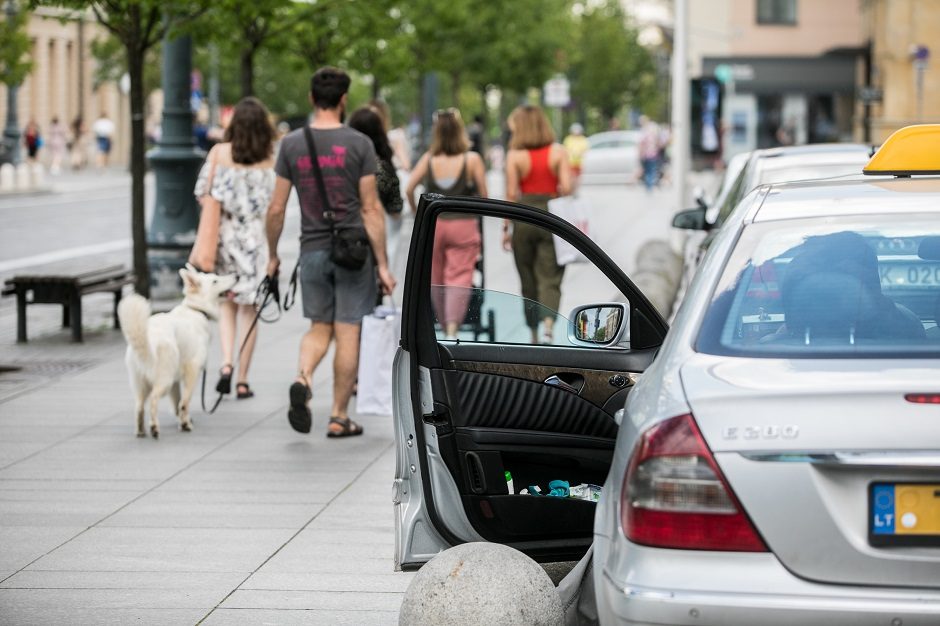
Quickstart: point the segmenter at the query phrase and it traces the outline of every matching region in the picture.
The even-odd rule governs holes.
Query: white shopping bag
[[[587,236],[589,226],[587,208],[585,204],[580,198],[573,196],[562,196],[548,201],[548,208],[551,213],[567,221]],[[562,266],[574,263],[585,263],[589,260],[576,248],[558,235],[553,235],[557,264]]]
[[[393,361],[399,344],[401,316],[398,308],[381,306],[376,308],[373,314],[365,316],[362,320],[358,374],[357,414],[393,415],[392,375]]]

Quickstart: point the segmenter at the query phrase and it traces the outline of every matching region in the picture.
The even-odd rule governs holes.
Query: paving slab
[[[84,532],[53,552],[36,561],[34,569],[114,571],[213,572],[251,572],[275,549],[290,538],[294,531],[287,529],[273,529],[135,528],[119,527],[111,528],[95,527]]]
[[[311,609],[241,609],[219,608],[202,623],[207,626],[229,625],[272,626],[314,625],[312,626],[394,626],[398,624],[398,610],[390,611],[372,611],[347,609],[342,611]]]
[[[99,524],[98,528],[118,527],[167,528],[190,529],[194,528],[261,529],[297,529],[323,509],[324,504],[246,503],[218,502],[214,503],[192,502],[179,506],[180,503],[154,502],[145,496]]]
[[[15,572],[53,550],[87,528],[86,526],[63,527],[41,527],[1,526],[0,531],[0,570],[11,570]]]
[[[52,599],[49,604],[39,605],[20,605],[25,596],[7,597],[8,606],[4,607],[3,616],[10,624],[27,625],[66,624],[70,626],[124,626],[131,624],[142,626],[159,626],[192,625],[197,623],[205,612],[201,609],[149,608],[118,609],[102,607],[73,606],[61,604]],[[0,602],[5,601],[0,593]]]
[[[221,604],[221,608],[274,608],[332,610],[340,611],[354,606],[360,611],[399,611],[403,593],[393,592],[378,593],[374,592],[349,592],[270,590],[240,590],[236,591]]]

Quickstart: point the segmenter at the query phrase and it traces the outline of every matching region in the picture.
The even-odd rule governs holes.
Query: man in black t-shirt
[[[325,66],[312,76],[310,98],[315,110],[315,118],[311,126],[328,203],[321,196],[303,129],[295,130],[283,138],[275,167],[277,178],[266,221],[270,260],[267,275],[273,276],[279,266],[277,246],[283,227],[286,204],[292,186],[297,189],[301,207],[301,238],[300,279],[304,314],[312,323],[301,341],[298,374],[290,389],[289,421],[294,429],[306,433],[311,429],[310,384],[313,372],[325,355],[334,336],[336,340],[333,404],[327,435],[333,437],[362,434],[361,426],[348,418],[348,407],[357,374],[361,319],[372,311],[376,301],[377,281],[384,293],[391,293],[396,284],[387,264],[384,212],[376,191],[376,157],[372,143],[366,136],[343,125],[350,79],[342,70]],[[338,266],[330,259],[332,225],[323,217],[328,205],[333,212],[336,229],[362,229],[369,240],[372,255],[361,269],[353,270]]]

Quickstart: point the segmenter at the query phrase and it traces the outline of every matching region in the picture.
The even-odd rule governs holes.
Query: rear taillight
[[[634,543],[666,548],[729,551],[763,552],[767,549],[725,480],[691,415],[682,415],[659,423],[643,433],[636,447],[624,480],[621,507],[621,520],[625,536]]]

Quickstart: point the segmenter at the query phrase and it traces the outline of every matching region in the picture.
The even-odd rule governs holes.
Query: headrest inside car
[[[918,257],[924,260],[935,261],[940,261],[940,236],[930,236],[922,238],[918,248]]]

